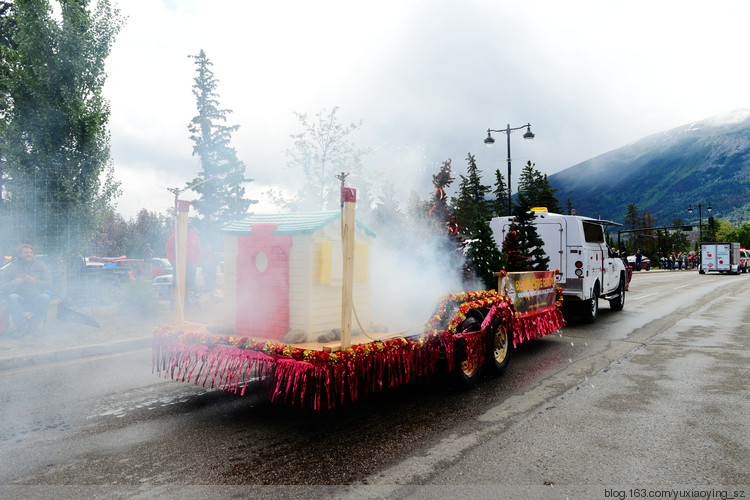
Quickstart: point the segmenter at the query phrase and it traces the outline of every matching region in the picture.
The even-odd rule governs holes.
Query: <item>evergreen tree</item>
[[[535,169],[535,165],[530,160],[523,168],[519,177],[518,191],[525,193],[527,201],[531,206],[539,206],[538,204],[539,194],[541,189],[542,179],[541,173]]]
[[[505,216],[512,215],[508,213],[508,187],[507,187],[503,176],[499,169],[496,169],[495,176],[495,188],[492,193],[495,197],[493,204],[493,209],[496,216]]]
[[[502,249],[502,253],[504,257],[505,264],[504,269],[508,272],[528,271],[526,259],[522,254],[519,236],[514,223],[511,223],[509,230],[503,242]]]
[[[476,211],[485,220],[491,219],[491,209],[490,205],[485,197],[492,187],[481,184],[481,171],[477,168],[475,157],[469,153],[467,159],[468,163],[467,172],[467,176],[460,175],[461,179],[457,196],[452,198],[452,203],[454,207],[454,213],[459,233],[466,235],[470,235],[474,233],[475,229]]]
[[[624,229],[630,230],[641,229],[641,218],[635,204],[628,204],[627,211],[625,218]],[[638,233],[630,233],[632,236],[627,239],[626,249],[628,254],[634,254],[637,246],[637,237],[634,236]]]
[[[566,207],[566,211],[567,215],[573,215],[575,210],[569,197],[567,200]]]
[[[557,190],[552,188],[546,174],[542,175],[531,161],[528,161],[521,173],[519,180],[519,192],[524,192],[531,207],[546,207],[550,213],[561,213],[561,209],[558,201],[554,194]]]
[[[451,171],[451,160],[449,159],[443,162],[438,173],[433,175],[433,183],[434,189],[432,197],[432,205],[429,214],[433,222],[433,228],[440,232],[446,231],[451,222],[452,214],[448,209],[446,189],[451,185],[454,180]]]
[[[524,192],[519,192],[518,197],[519,204],[515,207],[514,221],[520,244],[519,252],[524,258],[526,262],[527,270],[541,271],[547,269],[549,263],[549,259],[544,252],[543,247],[544,243],[537,233],[534,223],[534,214],[530,212],[531,205],[526,197]]]
[[[238,129],[238,125],[229,126],[223,125],[231,111],[219,108],[219,96],[216,91],[218,82],[210,68],[212,64],[202,49],[198,55],[189,57],[195,60],[197,75],[194,79],[193,91],[196,101],[198,112],[189,125],[190,137],[194,144],[192,153],[200,159],[201,169],[196,177],[187,185],[200,196],[192,203],[201,217],[196,225],[205,232],[216,246],[218,242],[218,231],[221,225],[231,221],[241,219],[246,215],[250,205],[258,202],[244,198],[245,192],[244,183],[253,181],[244,177],[245,164],[237,158],[235,150],[230,144],[232,134]]]
[[[24,240],[36,245],[39,252],[68,254],[80,251],[93,236],[100,223],[112,210],[111,203],[119,193],[118,184],[114,181],[107,127],[110,107],[102,95],[106,76],[104,66],[122,22],[119,12],[106,0],[98,1],[94,12],[89,11],[89,0],[59,1],[59,12],[54,12],[48,0],[18,0],[13,3],[15,10],[14,24],[8,20],[9,10],[3,10],[2,30],[4,39],[0,61],[0,156],[4,163],[0,177],[13,178],[5,187],[17,224],[14,235],[0,235],[3,242]],[[13,41],[6,40],[9,33]]]
[[[538,198],[535,206],[546,207],[550,213],[560,213],[562,210],[557,199],[554,194],[557,190],[552,188],[549,183],[547,175],[545,173],[541,179],[538,189]]]
[[[409,231],[408,224],[400,207],[399,202],[395,194],[395,187],[391,181],[385,181],[383,187],[383,195],[378,201],[371,214],[374,231],[378,234],[378,239],[391,242],[397,245],[401,242],[403,235]]]
[[[470,243],[467,250],[467,264],[475,276],[477,276],[484,284],[487,289],[496,289],[498,277],[494,274],[503,268],[503,259],[487,220],[479,211],[476,206],[474,209],[474,231],[471,235]]]
[[[636,205],[631,203],[627,208],[627,212],[625,216],[625,223],[624,225],[626,229],[640,229],[641,219]]]

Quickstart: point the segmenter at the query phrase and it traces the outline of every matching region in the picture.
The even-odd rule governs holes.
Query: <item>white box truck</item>
[[[701,243],[701,261],[699,265],[699,273],[704,274],[707,272],[712,272],[739,274],[741,269],[740,266],[740,243]]]
[[[624,308],[627,275],[624,260],[606,245],[604,226],[610,225],[621,226],[618,223],[574,215],[565,215],[550,213],[544,208],[535,208],[531,210],[535,215],[534,223],[538,234],[544,242],[544,251],[549,259],[548,270],[558,270],[557,283],[562,289],[565,309],[575,308],[587,322],[594,322],[598,314],[598,299],[603,298],[608,300],[612,310],[620,311]],[[500,249],[513,221],[513,217],[495,217],[490,224],[496,244]]]

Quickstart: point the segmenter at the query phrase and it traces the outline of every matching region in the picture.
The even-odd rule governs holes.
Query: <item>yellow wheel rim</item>
[[[475,359],[468,359],[461,362],[461,369],[464,374],[469,377],[473,375],[477,368],[477,364]]]
[[[507,331],[504,325],[499,325],[493,337],[493,353],[496,363],[500,364],[504,362],[508,354],[509,341]]]

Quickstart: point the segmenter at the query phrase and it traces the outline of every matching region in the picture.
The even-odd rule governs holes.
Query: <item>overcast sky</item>
[[[315,113],[338,105],[341,123],[362,122],[361,128],[350,137],[357,146],[375,150],[363,166],[393,176],[404,198],[413,189],[427,199],[432,175],[441,162],[451,157],[456,174],[465,171],[467,153],[475,154],[486,183],[493,183],[495,168],[507,173],[505,134],[494,134],[497,144],[489,150],[483,143],[487,130],[530,124],[537,138],[526,144],[521,131],[511,134],[514,190],[522,166],[530,159],[541,172],[551,174],[651,134],[750,106],[750,67],[747,63],[749,1],[579,1],[381,0],[374,2],[317,0],[265,2],[248,0],[121,0],[117,3],[127,20],[108,61],[105,94],[111,105],[110,131],[114,165],[123,190],[117,210],[128,219],[142,208],[164,213],[174,201],[167,187],[181,187],[200,170],[186,126],[197,112],[192,92],[195,64],[188,56],[203,50],[213,63],[221,107],[232,110],[228,123],[241,125],[232,142],[254,182],[247,185],[250,197],[261,200],[255,211],[273,211],[263,192],[271,186],[292,190],[299,175],[288,169],[284,151],[293,145],[289,135],[300,132],[295,112]]]

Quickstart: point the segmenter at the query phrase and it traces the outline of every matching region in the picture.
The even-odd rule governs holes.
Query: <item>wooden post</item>
[[[348,349],[351,345],[351,328],[353,297],[354,251],[355,215],[356,189],[341,187],[341,196],[343,209],[342,220],[343,277],[342,282],[342,308],[341,331],[341,350]]]
[[[175,279],[174,283],[175,289],[175,302],[176,322],[178,326],[183,326],[185,321],[184,317],[185,303],[186,275],[187,244],[188,230],[188,221],[189,201],[178,200],[176,208],[177,210],[177,216],[175,236],[175,263],[176,269],[173,269]]]

